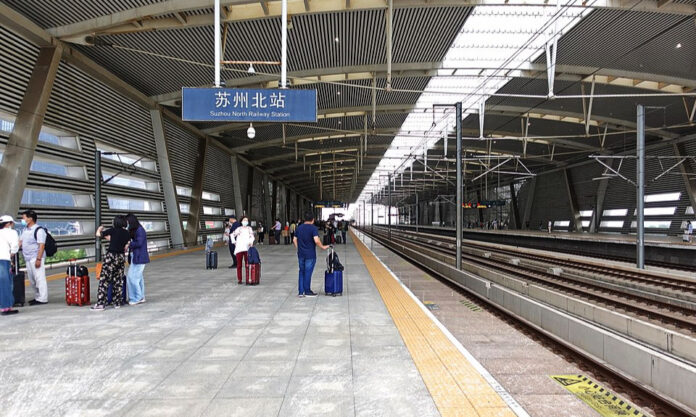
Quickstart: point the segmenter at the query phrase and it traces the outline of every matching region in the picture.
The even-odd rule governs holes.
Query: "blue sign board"
[[[316,90],[270,89],[195,88],[186,88],[182,89],[182,119],[186,121],[256,122],[317,122],[317,101]]]

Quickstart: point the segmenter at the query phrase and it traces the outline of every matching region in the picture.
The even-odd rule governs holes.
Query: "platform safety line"
[[[179,250],[158,255],[153,255],[149,258],[152,261],[185,254],[203,250],[206,248],[202,246],[200,247]],[[58,274],[53,274],[46,277],[46,281],[52,281],[66,278],[65,273],[56,273]],[[96,272],[96,266],[90,267],[88,269],[89,272]],[[25,286],[30,284],[28,280],[25,280]]]
[[[379,260],[352,231],[355,242],[360,242],[356,247],[361,255],[390,314],[402,336],[423,379],[440,412],[444,416],[456,415],[475,416],[511,416],[528,417],[527,413],[454,337],[380,259]]]

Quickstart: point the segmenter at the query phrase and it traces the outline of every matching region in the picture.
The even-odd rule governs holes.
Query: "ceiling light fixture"
[[[682,46],[681,42],[680,44],[679,42],[676,46],[677,49],[681,48]]]
[[[335,37],[334,40],[337,44],[339,41],[339,37]]]
[[[341,95],[341,92],[339,91],[337,91],[337,95]]]
[[[247,130],[247,135],[249,139],[254,139],[256,134],[255,128],[253,127],[253,123],[250,123],[250,125],[248,129]]]
[[[252,64],[251,62],[247,72],[251,74],[255,74],[256,72],[253,66],[253,62]]]

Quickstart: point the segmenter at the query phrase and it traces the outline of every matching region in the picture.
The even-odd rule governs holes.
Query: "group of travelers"
[[[134,214],[116,216],[109,228],[99,227],[96,232],[96,236],[107,240],[108,244],[99,275],[99,281],[97,302],[91,309],[95,311],[103,311],[107,304],[107,292],[111,285],[114,308],[120,308],[123,300],[123,285],[125,276],[130,306],[145,302],[144,267],[150,262],[148,252],[147,233]],[[14,294],[14,272],[19,268],[17,255],[20,251],[25,262],[26,274],[34,293],[34,299],[28,302],[29,306],[40,306],[48,303],[48,289],[46,277],[46,246],[49,235],[47,228],[37,224],[38,216],[34,210],[23,211],[21,220],[16,222],[12,216],[4,215],[0,217],[0,314],[5,315],[16,314]],[[20,236],[15,228],[16,223],[20,223],[23,228]],[[129,266],[127,274],[125,272],[126,262]]]
[[[146,231],[133,213],[125,215],[118,215],[113,219],[112,227],[107,228],[100,226],[96,232],[96,237],[108,240],[107,250],[102,262],[98,288],[97,303],[92,307],[92,311],[102,311],[107,307],[108,289],[112,288],[112,300],[114,308],[119,309],[124,299],[123,294],[124,275],[126,262],[129,266],[126,281],[128,300],[129,305],[137,305],[145,302],[144,268],[150,261],[149,257]]]
[[[298,297],[317,296],[311,289],[311,278],[316,262],[316,245],[324,250],[329,248],[329,244],[323,244],[319,238],[318,229],[315,223],[313,211],[307,211],[303,218],[296,221],[286,222],[284,227],[279,219],[276,220],[268,233],[274,238],[272,244],[280,244],[280,239],[282,235],[285,244],[293,244],[297,249],[299,270],[298,281]],[[255,231],[246,215],[239,222],[235,216],[230,216],[226,225],[223,239],[227,242],[232,259],[232,263],[228,268],[236,269],[237,283],[242,284],[243,269],[248,269],[248,250],[257,242],[263,245],[266,233],[266,229],[262,222],[258,222]],[[345,243],[348,224],[344,222],[336,223],[328,222],[321,226],[326,228],[326,224],[342,236]]]
[[[330,219],[322,225],[324,232],[324,236],[325,242],[332,243],[339,243],[346,244],[346,236],[348,228],[348,224],[346,221],[333,219]]]
[[[495,219],[484,222],[485,221],[475,222],[467,222],[467,229],[475,229],[477,228],[487,230],[495,230],[508,229],[509,225],[508,220],[499,221],[498,219]]]
[[[148,251],[147,232],[133,213],[115,216],[110,227],[99,226],[94,235],[107,241],[106,249],[98,276],[99,282],[96,303],[90,308],[94,311],[104,311],[110,301],[115,309],[121,308],[124,298],[123,291],[127,290],[128,304],[135,305],[145,303],[144,268],[150,261]],[[15,302],[13,295],[13,270],[20,257],[16,256],[20,250],[26,265],[26,273],[34,293],[34,299],[28,303],[32,306],[48,304],[48,291],[46,279],[46,244],[49,230],[37,224],[38,215],[32,209],[22,213],[21,224],[23,228],[20,236],[15,229],[15,220],[9,215],[0,216],[0,314],[5,315],[17,314],[19,310],[13,309]],[[326,233],[335,238],[323,243],[319,238],[318,230],[312,211],[307,211],[302,219],[285,223],[285,227],[277,218],[271,229],[276,244],[280,244],[280,236],[285,237],[285,243],[295,245],[297,252],[299,269],[298,282],[298,297],[317,295],[311,290],[311,278],[316,262],[316,247],[326,250],[341,237],[341,242],[346,243],[347,222],[332,220],[320,224]],[[262,245],[267,232],[262,222],[252,227],[248,217],[244,216],[238,222],[235,216],[230,216],[223,238],[228,242],[232,263],[229,268],[236,268],[238,284],[242,284],[242,266],[248,267],[248,252],[257,240]]]

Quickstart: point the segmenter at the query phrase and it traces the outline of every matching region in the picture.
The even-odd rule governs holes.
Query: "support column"
[[[272,201],[272,196],[269,189],[269,179],[268,175],[264,173],[262,181],[263,181],[263,201],[264,205],[263,210],[266,223],[267,230],[269,230],[273,223],[272,208],[271,209]]]
[[[279,216],[278,213],[278,182],[275,180],[272,181],[271,205],[271,220],[274,222],[276,218],[280,217]]]
[[[184,238],[186,245],[193,246],[197,244],[197,237],[200,225],[200,213],[202,209],[202,198],[204,175],[206,161],[206,157],[209,138],[199,140],[194,175],[194,181],[191,198],[190,210],[187,222],[187,226],[184,234]]]
[[[576,232],[583,232],[582,222],[577,202],[577,198],[572,181],[570,174],[566,168],[563,171],[564,180],[569,203],[571,218],[573,222],[574,228]]]
[[[246,198],[247,203],[245,207],[246,211],[241,214],[241,215],[245,214],[249,216],[253,216],[254,199],[253,195],[254,187],[255,170],[253,166],[249,165],[248,167],[247,178]],[[264,212],[265,202],[264,198],[263,187],[260,201],[261,205],[260,206],[261,217],[263,219],[265,211]],[[240,214],[236,214],[239,216]]]
[[[528,224],[530,220],[532,211],[533,203],[535,197],[536,177],[535,177],[530,180],[528,188],[527,197],[525,205],[524,215],[522,221],[522,229],[529,230]]]
[[[176,187],[171,172],[169,154],[160,110],[152,109],[150,111],[156,148],[161,181],[167,212],[171,242],[174,247],[180,247],[184,245],[184,235]]]
[[[484,223],[484,218],[483,209],[477,209],[478,213],[478,219],[479,223]],[[480,202],[482,199],[482,195],[480,190],[476,190],[477,200]]]
[[[514,183],[510,183],[509,186],[510,190],[511,200],[512,211],[513,217],[512,215],[513,224],[511,228],[517,229],[521,229],[524,227],[520,223],[520,218],[518,205],[517,196],[515,192],[515,188]]]
[[[244,207],[242,198],[241,193],[241,189],[239,177],[239,166],[238,159],[236,155],[231,155],[230,160],[232,175],[233,194],[235,209],[235,214],[240,217],[244,215]],[[249,204],[248,206],[249,216],[251,213],[251,208]],[[251,189],[250,188],[248,192],[251,193]]]
[[[602,214],[603,210],[604,202],[609,183],[609,178],[607,178],[598,180],[594,207],[593,209],[593,213],[590,225],[590,233],[596,233],[598,232]],[[615,159],[611,159],[608,161],[608,165],[614,168],[614,163]]]
[[[41,48],[16,118],[13,129],[9,137],[0,168],[0,193],[3,197],[0,201],[0,213],[15,217],[19,211],[23,193],[29,176],[30,168],[38,142],[38,138],[42,127],[47,106],[59,65],[62,49],[61,45],[54,47],[47,47]]]

